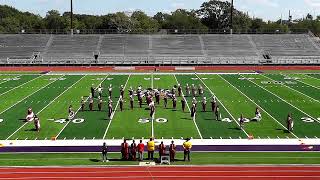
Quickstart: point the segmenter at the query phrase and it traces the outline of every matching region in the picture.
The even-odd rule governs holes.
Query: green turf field
[[[0,139],[36,139],[41,140],[56,137],[60,139],[111,139],[132,138],[136,139],[154,137],[160,139],[177,139],[189,137],[196,139],[230,139],[246,138],[251,135],[257,138],[320,138],[320,74],[296,74],[292,73],[282,74],[167,74],[147,74],[116,74],[94,75],[85,74],[77,75],[0,74]],[[162,98],[157,105],[154,120],[149,115],[149,111],[145,101],[142,108],[139,108],[137,98],[135,98],[133,111],[129,106],[130,102],[128,92],[129,88],[137,89],[139,85],[144,89],[166,89],[171,90],[174,85],[182,85],[183,92],[182,96],[177,98],[177,109],[172,109],[172,100],[168,98],[168,105],[165,109]],[[104,89],[102,97],[104,101],[102,111],[98,111],[97,104],[97,95],[94,100],[94,111],[90,111],[87,102],[84,111],[79,110],[81,97],[88,98],[91,86],[96,88],[100,83]],[[196,96],[198,102],[197,113],[194,119],[190,117],[190,109],[192,105],[192,97],[187,94],[185,90],[186,84],[200,85],[205,89],[202,97]],[[41,131],[36,133],[33,122],[27,123],[25,121],[27,107],[32,107],[34,112],[41,118]],[[239,129],[239,119],[241,115],[250,120],[254,116],[256,106],[260,108],[263,119],[259,122],[247,122],[244,129]],[[107,90],[110,85],[114,88],[112,97],[114,112],[111,119],[107,117],[107,104],[108,94]],[[219,122],[211,110],[211,99],[215,95],[220,108],[221,116]],[[294,120],[294,131],[290,134],[286,128],[286,116],[291,112]],[[120,89],[121,84],[125,87],[124,110],[120,111],[119,103]],[[73,120],[68,121],[68,105],[72,105],[76,115]],[[207,112],[202,112],[201,102],[203,97],[207,98]],[[180,103],[183,98],[187,101],[186,111],[182,112]]]

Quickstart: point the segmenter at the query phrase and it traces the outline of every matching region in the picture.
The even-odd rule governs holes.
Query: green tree
[[[48,12],[47,13],[47,14],[44,20],[46,25],[46,28],[49,29],[64,29],[65,27],[64,19],[60,16],[60,13],[56,10],[52,10]]]
[[[145,12],[139,11],[135,11],[131,16],[131,20],[133,25],[133,29],[138,32],[147,32],[149,31],[154,32],[158,31],[159,27],[159,25],[157,21],[151,18],[144,13]]]

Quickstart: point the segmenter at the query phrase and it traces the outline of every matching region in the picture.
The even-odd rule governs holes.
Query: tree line
[[[210,32],[214,30],[224,31],[228,32],[230,28],[231,14],[230,16],[231,4],[228,2],[224,2],[217,0],[209,0],[208,2],[204,2],[199,9],[192,10],[178,9],[171,13],[158,12],[152,17],[141,11],[135,11],[131,13],[118,12],[100,16],[81,14],[74,14],[73,23],[74,21],[73,29],[82,30],[93,30],[106,29],[115,32],[147,32],[154,33],[166,29],[174,30],[174,32],[194,31],[195,32]],[[68,31],[71,29],[71,23],[70,12],[65,12],[62,14],[56,10],[51,10],[47,12],[45,17],[27,12],[22,12],[12,7],[5,5],[0,5],[0,33],[18,33],[22,31],[31,32],[42,29]],[[259,18],[252,18],[247,13],[234,9],[233,24],[233,28],[235,32],[251,32],[255,33],[278,32],[286,32],[309,29],[316,34],[320,34],[320,16],[315,18],[308,14],[305,19],[296,20],[293,22],[284,22],[281,20],[275,22],[269,21],[266,22]]]

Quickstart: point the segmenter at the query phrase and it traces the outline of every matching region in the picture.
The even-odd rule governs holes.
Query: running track
[[[178,179],[189,180],[194,179],[209,180],[268,180],[272,179],[283,180],[320,180],[320,166],[240,166],[190,166],[186,167],[180,166],[174,166],[170,167],[166,166],[160,167],[64,167],[16,168],[11,167],[7,168],[0,168],[0,179],[42,179],[46,180],[61,179],[115,179],[119,180],[141,179],[153,180],[162,179],[171,180]]]

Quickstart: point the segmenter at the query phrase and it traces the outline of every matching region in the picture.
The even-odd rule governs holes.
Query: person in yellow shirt
[[[190,160],[190,152],[192,147],[192,143],[190,142],[190,138],[187,138],[185,142],[183,143],[184,153],[184,160],[185,162],[187,157],[189,162]]]
[[[151,139],[147,142],[148,156],[148,160],[151,160],[149,159],[153,160],[154,159],[153,155],[154,157],[155,143],[153,139],[154,138],[149,138]]]

